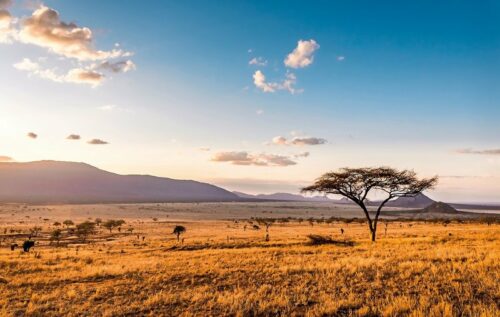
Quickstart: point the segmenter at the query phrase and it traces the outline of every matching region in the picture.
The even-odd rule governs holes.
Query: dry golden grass
[[[0,315],[15,316],[192,316],[440,316],[497,316],[500,308],[500,266],[499,245],[500,229],[498,225],[458,224],[390,223],[386,237],[382,225],[377,243],[369,242],[366,224],[313,224],[292,222],[283,224],[273,224],[270,228],[270,242],[264,242],[265,229],[253,230],[247,222],[218,221],[162,222],[127,220],[126,228],[131,224],[135,230],[133,234],[101,232],[91,244],[56,247],[43,240],[30,252],[10,251],[5,240],[0,250]],[[328,244],[310,245],[307,238],[309,234],[329,235],[334,239],[355,241],[354,246]],[[184,243],[178,243],[171,231],[176,223],[187,227]],[[345,229],[344,237],[340,235],[340,227]]]

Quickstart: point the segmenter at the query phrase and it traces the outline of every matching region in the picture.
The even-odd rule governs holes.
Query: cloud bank
[[[100,60],[120,57],[130,54],[121,50],[115,49],[108,51],[96,50],[93,45],[93,35],[91,30],[86,27],[80,27],[71,22],[69,23],[61,21],[59,12],[55,10],[42,5],[21,23],[21,27],[19,31],[19,38],[22,42],[31,44],[46,48],[52,52],[63,56],[80,60]]]
[[[60,83],[68,83],[85,84],[95,87],[100,85],[105,79],[104,73],[125,73],[136,69],[136,65],[131,60],[127,59],[132,53],[117,48],[118,44],[111,50],[100,50],[95,48],[93,32],[90,28],[79,26],[75,23],[62,21],[59,12],[46,6],[41,5],[28,17],[14,23],[14,19],[6,8],[12,3],[7,0],[0,0],[0,42],[7,43],[16,41],[41,47],[60,57],[58,63],[70,59],[77,60],[78,64],[75,68],[74,63],[63,72],[55,68],[46,68],[26,58],[13,66],[17,69],[26,72],[30,75]],[[115,61],[118,57],[122,60]]]

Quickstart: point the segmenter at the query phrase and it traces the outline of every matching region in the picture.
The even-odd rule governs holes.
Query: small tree
[[[56,241],[56,244],[59,245],[59,241],[61,240],[62,233],[61,229],[56,229],[52,231],[50,239],[52,241]]]
[[[55,227],[61,226],[61,223],[57,221],[53,223],[53,226],[57,226]]]
[[[95,218],[95,221],[94,221],[97,226],[100,226],[102,222],[102,219],[100,218]]]
[[[95,223],[94,222],[86,221],[82,223],[81,223],[76,226],[76,235],[81,238],[85,242],[88,236],[96,233]]]
[[[68,228],[69,228],[69,227],[74,225],[74,222],[71,220],[66,220],[62,222],[64,223],[63,224]]]
[[[403,197],[413,197],[421,193],[425,190],[433,188],[437,184],[438,178],[434,177],[426,179],[418,179],[414,171],[406,170],[401,171],[387,167],[379,167],[377,168],[343,168],[336,172],[327,173],[322,176],[312,185],[302,189],[303,192],[320,192],[326,194],[332,194],[344,196],[358,205],[363,211],[368,222],[369,229],[371,233],[371,240],[375,242],[378,221],[380,213],[385,204],[394,198]],[[387,194],[386,198],[380,202],[373,220],[366,206],[367,200],[367,196],[371,190],[376,190]]]
[[[173,235],[174,233],[177,237],[177,241],[179,241],[180,237],[180,235],[186,232],[186,228],[184,226],[178,225],[176,226],[175,227],[173,231]]]
[[[108,220],[102,224],[103,227],[109,230],[110,234],[111,233],[113,229],[116,225],[114,220]]]

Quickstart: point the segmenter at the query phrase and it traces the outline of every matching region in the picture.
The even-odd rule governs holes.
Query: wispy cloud
[[[97,66],[98,69],[106,70],[115,73],[125,73],[129,71],[134,70],[136,69],[136,65],[130,60],[124,60],[115,62],[106,61]]]
[[[209,152],[211,149],[208,147],[201,147],[197,149],[200,151],[205,152]]]
[[[264,112],[265,111],[261,109],[257,109],[259,110],[256,110],[256,114],[258,115],[262,115]]]
[[[488,149],[478,150],[467,148],[469,149],[460,149],[456,150],[456,153],[463,154],[469,154],[488,155],[500,155],[500,148],[498,149]]]
[[[109,143],[100,139],[93,139],[87,142],[88,144],[97,145],[102,145],[109,144]]]
[[[296,137],[292,139],[291,144],[296,145],[302,146],[303,145],[319,145],[327,143],[327,140],[322,138],[312,137]]]
[[[236,151],[232,151],[230,152],[218,152],[212,156],[211,161],[218,162],[228,162],[234,165],[242,165],[249,166],[247,165],[260,166],[287,166],[296,165],[297,163],[287,156],[263,153],[259,154],[252,154],[245,151],[238,152]]]
[[[38,136],[37,134],[33,132],[29,132],[27,135],[28,137],[32,139],[36,139]]]
[[[345,60],[345,56],[337,56],[336,60],[337,58],[337,61],[344,61]]]
[[[30,75],[60,83],[67,83],[88,84],[95,87],[101,84],[105,77],[102,73],[89,69],[77,68],[70,69],[66,74],[57,74],[55,69],[42,68],[39,63],[33,61],[28,58],[24,58],[23,60],[13,65],[13,67],[21,71],[25,71]]]
[[[305,158],[310,156],[310,153],[308,152],[301,152],[303,153],[295,154],[294,157],[297,158]]]
[[[71,134],[65,139],[70,140],[79,140],[81,139],[80,135],[75,134]]]
[[[303,68],[308,66],[312,64],[314,60],[314,55],[313,55],[316,50],[320,48],[319,44],[315,40],[311,39],[312,40],[299,40],[295,49],[285,58],[284,63],[287,67],[296,68]]]
[[[249,65],[264,66],[266,66],[268,62],[268,61],[261,57],[254,57],[249,61]]]

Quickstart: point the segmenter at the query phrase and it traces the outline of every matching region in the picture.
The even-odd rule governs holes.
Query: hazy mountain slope
[[[111,202],[151,202],[174,201],[236,201],[241,199],[236,195],[216,186],[189,180],[180,180],[144,175],[121,175],[105,171],[84,163],[49,161],[38,161],[25,163],[0,163],[0,202],[58,203],[88,203]]]
[[[321,202],[333,202],[335,201],[322,196],[306,197],[299,194],[283,193],[264,194],[252,195],[240,192],[234,191],[233,193],[237,195],[242,198],[249,199],[269,200],[284,201],[298,201]]]

